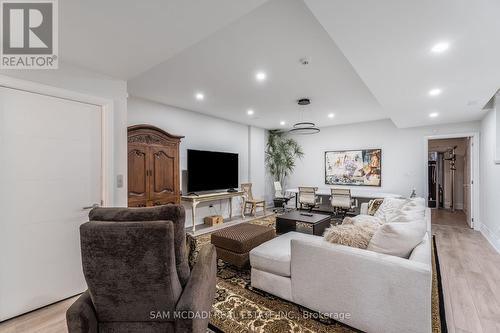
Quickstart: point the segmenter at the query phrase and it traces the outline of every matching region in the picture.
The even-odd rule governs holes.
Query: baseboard
[[[479,228],[481,233],[488,241],[499,254],[500,254],[500,238],[488,228],[485,224],[481,224],[480,228]]]

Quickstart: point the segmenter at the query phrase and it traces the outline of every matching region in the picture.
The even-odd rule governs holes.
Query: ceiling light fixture
[[[329,114],[328,115],[329,118],[333,118],[336,116],[332,113],[331,113]]]
[[[285,121],[280,121],[280,125],[283,126],[286,124]]]
[[[435,118],[439,116],[439,113],[437,112],[433,112],[429,114],[430,119],[431,118]]]
[[[445,42],[441,42],[436,44],[431,48],[431,51],[434,53],[440,53],[444,52],[449,49],[449,43]]]
[[[204,94],[200,92],[195,94],[195,98],[198,100],[203,100],[204,98]]]
[[[266,80],[267,76],[265,72],[260,71],[258,72],[257,72],[255,76],[257,81],[261,82],[265,80]]]
[[[312,122],[303,121],[301,120],[293,125],[293,128],[289,130],[289,133],[293,134],[297,134],[306,135],[315,134],[320,132],[320,129]],[[307,98],[302,98],[297,101],[297,102],[299,106],[299,113],[305,111],[305,107],[310,104],[310,100]]]
[[[441,94],[442,92],[442,90],[438,88],[434,89],[433,89],[429,91],[429,95],[432,96],[437,96]]]
[[[250,109],[248,109],[247,112],[248,115],[253,115],[254,114],[254,110]]]

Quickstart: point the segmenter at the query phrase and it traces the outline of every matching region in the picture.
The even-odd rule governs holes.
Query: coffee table
[[[315,213],[311,213],[304,211],[297,210],[278,216],[276,220],[276,233],[282,234],[287,232],[294,231],[321,236],[326,228],[330,227],[331,219],[331,215]]]

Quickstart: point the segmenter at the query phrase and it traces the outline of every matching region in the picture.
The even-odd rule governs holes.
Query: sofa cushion
[[[289,232],[262,244],[250,251],[250,263],[252,268],[286,277],[290,277],[291,244],[290,244],[292,239],[299,239],[317,242],[322,242],[323,238],[318,236],[295,232]]]
[[[397,256],[404,258],[408,258],[410,254],[417,245],[421,243],[426,233],[426,224],[424,220],[418,220],[412,222],[388,223],[384,224],[378,228],[368,245],[367,250]]]
[[[325,240],[331,243],[364,249],[366,249],[375,231],[378,227],[378,224],[368,222],[364,224],[345,224],[332,227],[325,230],[324,237]]]

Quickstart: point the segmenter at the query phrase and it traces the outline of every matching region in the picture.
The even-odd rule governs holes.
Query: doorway
[[[0,198],[2,212],[0,250],[2,269],[0,280],[0,321],[10,318],[80,293],[87,288],[82,272],[79,239],[79,226],[88,220],[88,209],[103,202],[103,137],[102,108],[96,105],[0,86],[0,154],[1,158],[0,173]]]
[[[472,187],[474,183],[473,162],[473,136],[428,139],[427,146],[428,155],[427,166],[427,184],[428,196],[427,201],[428,207],[433,208],[433,214],[436,218],[436,223],[459,227],[473,228],[474,219],[472,210],[473,204],[473,194]]]

